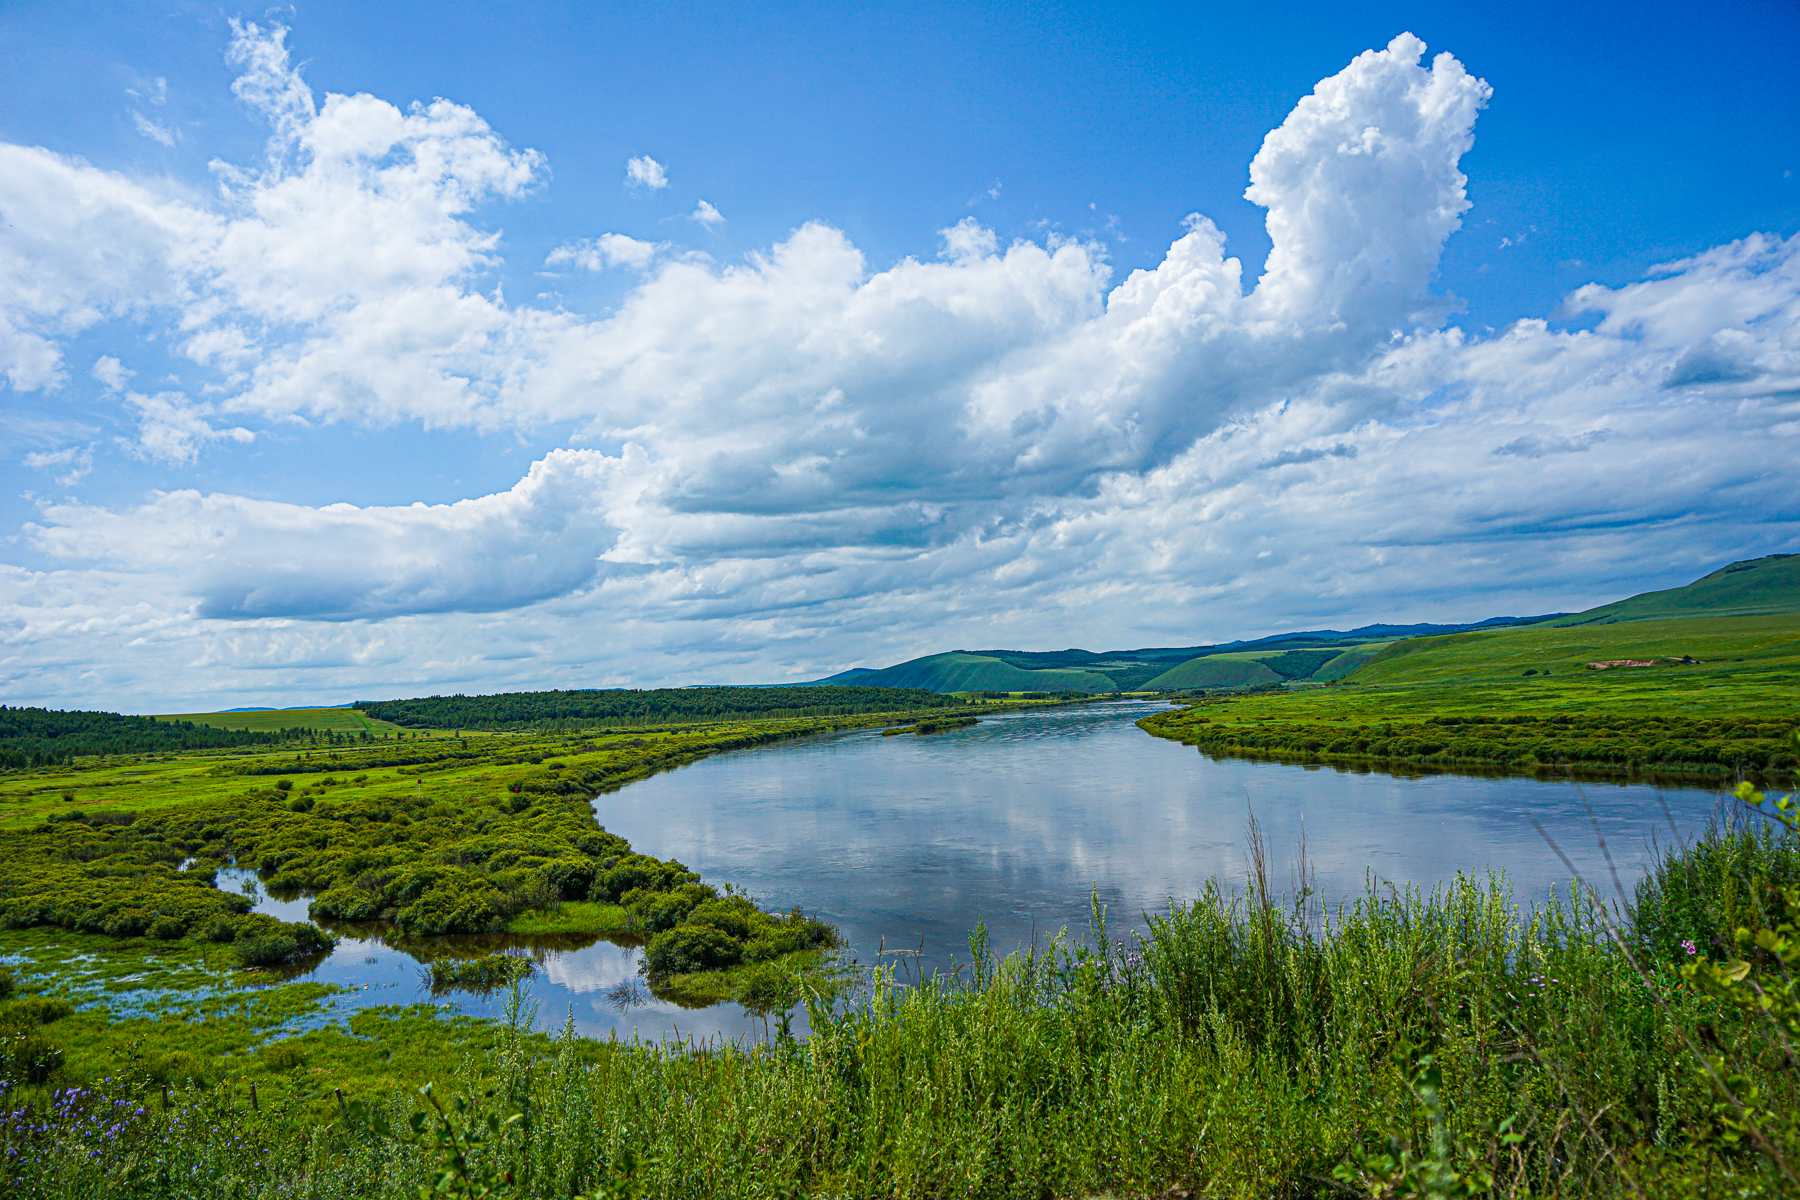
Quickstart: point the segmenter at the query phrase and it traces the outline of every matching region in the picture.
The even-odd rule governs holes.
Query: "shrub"
[[[198,940],[220,943],[231,942],[237,934],[231,917],[220,915],[191,930],[191,936]]]
[[[8,1021],[0,1024],[0,1082],[38,1084],[46,1082],[63,1063],[64,1049],[38,1026]]]
[[[0,1013],[0,1023],[32,1025],[47,1025],[73,1014],[74,1005],[66,998],[36,996],[23,998],[13,1002]]]
[[[636,888],[621,898],[621,904],[633,914],[640,928],[650,932],[663,932],[680,924],[699,905],[717,896],[716,890],[701,884],[688,884],[669,892],[654,892]]]
[[[308,1059],[306,1048],[303,1043],[297,1040],[288,1040],[268,1045],[260,1050],[257,1057],[264,1068],[272,1072],[281,1072],[294,1070],[305,1065]]]
[[[742,959],[742,949],[738,942],[718,929],[707,925],[682,925],[654,937],[648,944],[646,958],[651,971],[660,974],[682,974],[721,969],[735,965]]]
[[[379,917],[385,905],[383,894],[358,887],[340,887],[331,889],[315,897],[309,907],[309,915],[315,918],[323,917],[354,921],[372,920]]]
[[[742,895],[709,901],[696,907],[686,920],[688,924],[710,926],[738,940],[749,938],[753,927],[767,919]]]
[[[186,1050],[175,1050],[149,1056],[140,1063],[144,1073],[151,1083],[158,1085],[187,1085],[207,1088],[218,1078],[220,1073],[216,1064],[209,1059]]]
[[[262,968],[286,965],[299,955],[299,946],[294,938],[279,934],[260,936],[238,941],[233,950],[241,966],[248,968]]]
[[[746,969],[734,992],[734,999],[752,1013],[759,1015],[788,1009],[797,1001],[799,989],[793,976],[772,962],[762,962]]]
[[[459,933],[489,932],[502,926],[505,921],[494,905],[503,895],[487,879],[468,872],[458,872],[444,877],[412,903],[400,909],[394,916],[395,922],[407,933],[419,936]]]

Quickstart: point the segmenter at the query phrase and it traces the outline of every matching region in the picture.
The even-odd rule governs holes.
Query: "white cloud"
[[[135,373],[124,367],[118,358],[103,354],[96,361],[90,373],[110,393],[121,392]]]
[[[176,133],[169,128],[147,118],[141,113],[134,110],[131,115],[135,126],[140,134],[166,147],[172,147],[177,139]]]
[[[316,508],[185,490],[160,494],[147,504],[118,514],[83,505],[47,506],[43,524],[27,527],[41,549],[59,558],[94,560],[110,568],[176,575],[199,617],[232,619],[286,617],[337,620],[419,613],[508,610],[582,587],[594,578],[612,538],[601,509],[623,461],[589,451],[564,450],[541,460],[511,491],[447,505],[380,508],[339,504]]]
[[[91,471],[93,463],[91,447],[68,447],[54,452],[33,452],[26,455],[23,461],[28,468],[53,470],[59,468],[67,468],[53,477],[60,486],[73,486]]]
[[[668,187],[667,173],[663,165],[649,156],[641,156],[629,159],[627,163],[626,185],[630,187],[640,187],[656,190]]]
[[[725,218],[714,205],[707,201],[701,199],[691,215],[691,219],[709,228],[725,222]]]
[[[939,231],[945,247],[943,256],[954,262],[964,263],[995,255],[998,245],[994,232],[982,227],[972,216],[961,220],[955,226]]]
[[[140,435],[135,443],[125,442],[126,449],[138,457],[174,466],[193,464],[205,443],[220,440],[248,443],[254,441],[255,433],[242,427],[216,428],[207,420],[214,410],[210,404],[192,402],[180,392],[165,392],[151,395],[128,391],[124,398],[127,405],[136,412]]]
[[[1580,333],[1529,320],[1487,339],[1450,327],[1430,279],[1469,202],[1460,166],[1489,87],[1408,35],[1360,57],[1301,101],[1253,159],[1247,196],[1265,208],[1272,251],[1251,287],[1214,224],[1196,213],[1156,267],[1116,280],[1100,245],[1055,237],[1005,244],[972,218],[942,231],[943,256],[874,270],[840,231],[812,222],[744,261],[723,265],[613,233],[557,247],[547,264],[645,273],[600,317],[509,306],[481,282],[499,246],[472,218],[478,203],[521,196],[545,177],[539,156],[511,149],[472,111],[444,100],[404,111],[368,95],[315,98],[289,63],[281,33],[238,28],[239,96],[275,128],[265,162],[220,173],[222,200],[206,204],[37,150],[0,145],[0,202],[16,227],[0,232],[0,353],[14,389],[57,387],[68,340],[108,321],[160,332],[217,380],[211,402],[134,392],[116,355],[93,370],[141,429],[134,452],[175,466],[264,420],[533,431],[560,422],[619,452],[555,451],[509,491],[439,507],[313,507],[172,489],[133,509],[47,505],[31,534],[65,569],[0,572],[0,682],[28,679],[39,661],[96,662],[129,643],[147,689],[203,663],[222,680],[250,668],[334,694],[369,676],[458,686],[604,682],[766,679],[965,644],[1166,644],[1343,620],[1485,616],[1609,599],[1631,580],[1786,545],[1800,522],[1781,463],[1800,428],[1800,242],[1753,236],[1659,269],[1635,285],[1578,289],[1563,312],[1598,318]],[[54,686],[79,694],[85,668],[68,666]]]
[[[591,271],[599,271],[608,267],[625,267],[640,271],[648,267],[657,254],[667,248],[667,243],[653,243],[614,233],[606,233],[595,239],[583,239],[554,248],[546,258],[546,265],[572,265]]]

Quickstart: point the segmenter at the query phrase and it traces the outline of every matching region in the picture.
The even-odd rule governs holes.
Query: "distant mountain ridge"
[[[1800,613],[1800,554],[1777,554],[1729,564],[1683,587],[1645,593],[1581,612],[1493,618],[1466,624],[1372,624],[1349,630],[1298,631],[1220,644],[1095,652],[1074,648],[1060,651],[958,650],[925,656],[881,669],[858,667],[815,681],[815,685],[911,687],[935,691],[988,691],[1097,692],[1255,686],[1294,680],[1328,681],[1350,674],[1386,646],[1400,640],[1510,627],[1548,627],[1709,616],[1743,616]]]

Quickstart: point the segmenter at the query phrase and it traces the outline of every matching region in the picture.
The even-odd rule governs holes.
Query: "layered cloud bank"
[[[1213,224],[1197,213],[1157,267],[1114,282],[1103,244],[1059,239],[1005,244],[971,219],[943,231],[941,257],[874,270],[841,232],[818,222],[736,265],[606,231],[574,231],[546,266],[643,273],[618,308],[604,317],[509,303],[480,282],[500,252],[474,211],[548,184],[542,157],[510,147],[471,110],[443,100],[404,111],[369,95],[315,97],[288,61],[281,32],[241,26],[231,51],[239,95],[273,130],[263,162],[218,170],[217,195],[180,194],[40,149],[0,145],[0,369],[14,393],[50,395],[89,371],[139,429],[131,451],[170,470],[170,488],[124,507],[46,500],[23,536],[60,568],[0,573],[9,692],[23,699],[127,704],[110,696],[384,689],[791,679],[957,644],[1159,644],[1369,616],[1482,616],[1610,595],[1617,583],[1786,546],[1799,518],[1783,460],[1800,423],[1800,243],[1748,236],[1619,289],[1581,288],[1558,313],[1479,339],[1446,322],[1450,304],[1430,289],[1441,251],[1469,206],[1459,166],[1490,88],[1408,34],[1359,57],[1301,101],[1251,161],[1248,199],[1265,208],[1272,248],[1260,278],[1248,281]],[[573,424],[579,446],[548,454],[511,490],[443,506],[319,507],[195,492],[179,474],[216,444],[291,421],[500,432]],[[191,365],[196,386],[134,392],[129,361],[74,362],[74,345],[108,329],[157,332]],[[84,448],[39,450],[37,466],[78,480]],[[667,187],[663,165],[633,159],[628,185]]]

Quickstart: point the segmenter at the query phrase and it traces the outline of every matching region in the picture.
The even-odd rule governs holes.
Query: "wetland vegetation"
[[[397,1009],[289,1036],[229,993],[212,1003],[217,1022],[169,1022],[192,1048],[123,1047],[82,1075],[58,1065],[38,1084],[14,1075],[0,1134],[0,1179],[9,1195],[411,1197],[419,1194],[642,1197],[811,1195],[1732,1196],[1790,1194],[1800,1142],[1794,924],[1800,916],[1795,819],[1746,790],[1768,817],[1732,817],[1695,846],[1673,848],[1631,897],[1605,897],[1577,886],[1564,900],[1519,912],[1500,879],[1461,879],[1434,893],[1375,891],[1337,912],[1273,890],[1274,867],[1252,833],[1253,873],[1239,890],[1210,886],[1192,903],[1172,903],[1139,938],[1114,939],[1098,904],[1089,934],[998,958],[977,929],[967,961],[947,977],[907,981],[886,970],[806,992],[811,1035],[715,1045],[647,1046],[535,1034],[517,993],[503,1022],[445,1022]],[[81,1013],[51,1018],[14,1000],[3,1020],[9,1037],[48,1040]],[[223,1046],[259,1020],[273,1034],[252,1054],[208,1054],[202,1036]]]

